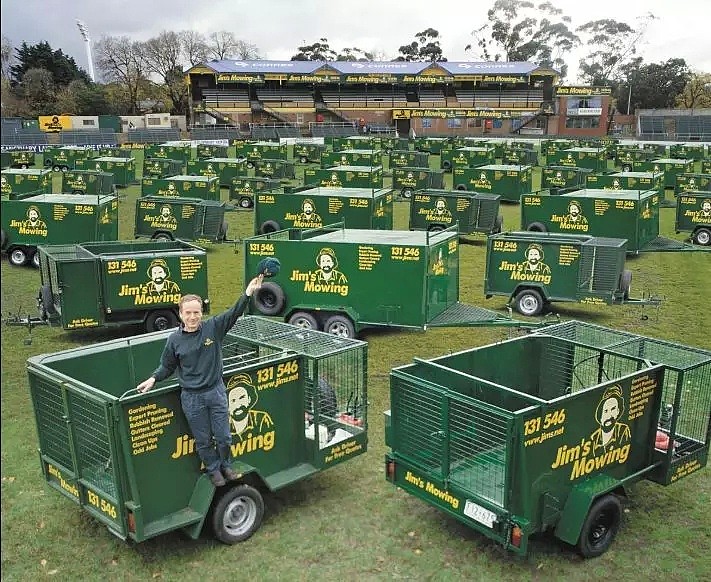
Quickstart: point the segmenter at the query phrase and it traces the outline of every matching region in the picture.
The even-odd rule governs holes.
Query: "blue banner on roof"
[[[216,61],[207,61],[204,66],[210,67],[218,73],[231,73],[264,74],[270,73],[281,74],[309,74],[322,67],[327,63],[320,61],[263,61],[259,60],[251,61],[243,61],[228,59]]]
[[[407,74],[415,74],[430,66],[432,63],[424,62],[381,62],[337,61],[335,62],[328,62],[329,66],[343,74],[352,75],[386,75],[395,76]]]
[[[436,64],[445,69],[454,75],[526,75],[540,67],[536,64],[527,62],[440,62]]]

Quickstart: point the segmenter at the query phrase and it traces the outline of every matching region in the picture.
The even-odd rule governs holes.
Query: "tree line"
[[[5,36],[2,40],[2,85],[4,115],[29,116],[63,113],[78,115],[115,114],[136,114],[151,107],[176,114],[188,112],[188,97],[184,71],[191,67],[213,59],[253,60],[263,58],[259,48],[226,30],[205,35],[189,30],[165,31],[144,42],[124,37],[105,36],[94,45],[95,66],[101,81],[94,84],[75,61],[60,49],[55,50],[46,42],[14,47]],[[684,59],[672,57],[661,63],[645,63],[637,51],[654,16],[650,13],[641,15],[634,26],[611,19],[592,20],[573,29],[571,18],[550,2],[535,4],[528,0],[495,0],[484,21],[471,32],[471,43],[464,48],[474,61],[525,61],[557,70],[564,81],[568,73],[570,53],[577,48],[586,52],[578,64],[579,80],[584,85],[611,86],[618,111],[625,113],[641,108],[692,108],[711,107],[711,73],[690,70]],[[324,36],[315,42],[297,47],[291,60],[360,61],[390,60],[382,50],[353,47],[333,48]],[[424,62],[447,61],[441,46],[441,35],[436,29],[427,28],[414,34],[414,40],[399,47],[395,61]]]

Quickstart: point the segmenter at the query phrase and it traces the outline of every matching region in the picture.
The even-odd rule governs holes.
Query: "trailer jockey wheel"
[[[456,186],[456,190],[462,191],[466,191],[467,190],[466,185],[462,184],[460,184]]]
[[[502,215],[498,215],[495,221],[493,232],[495,234],[501,233],[503,229],[503,225],[504,219]]]
[[[308,162],[308,158],[306,156],[302,156],[300,157],[300,161],[302,164],[306,164]]]
[[[332,316],[327,319],[324,325],[324,331],[333,335],[346,338],[355,338],[355,332],[353,324],[347,316],[339,315],[338,314]]]
[[[264,504],[262,496],[257,489],[245,484],[239,484],[230,488],[220,496],[215,505],[212,518],[212,525],[215,537],[220,541],[226,544],[234,544],[246,540],[259,529],[264,515]]]
[[[611,493],[598,499],[592,504],[581,530],[578,546],[580,552],[585,558],[596,557],[602,554],[609,548],[615,537],[620,525],[621,517],[621,504],[618,498]]]
[[[533,289],[524,289],[516,295],[514,302],[516,310],[524,316],[536,316],[543,310],[544,302],[539,292]]]
[[[49,285],[43,285],[39,290],[38,294],[38,298],[41,304],[41,311],[44,319],[44,315],[53,315],[57,313],[54,303],[53,295],[51,289]]]
[[[254,294],[253,298],[255,306],[259,312],[265,315],[278,315],[283,309],[286,303],[286,297],[282,288],[277,284],[273,282],[263,282],[260,288]]]
[[[623,297],[625,300],[629,299],[630,294],[631,290],[632,272],[629,270],[623,270],[620,276],[619,285],[619,291],[623,292]]]

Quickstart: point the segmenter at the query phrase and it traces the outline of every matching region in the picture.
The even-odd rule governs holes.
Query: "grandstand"
[[[190,137],[194,140],[234,140],[241,139],[244,137],[239,129],[226,126],[221,126],[217,127],[213,126],[205,126],[203,127],[194,127],[190,129]]]
[[[5,130],[5,124],[3,124],[0,141],[2,146],[25,146],[44,145],[48,144],[47,133],[36,128],[22,128],[10,130]]]
[[[312,108],[315,106],[313,92],[304,88],[292,87],[285,87],[276,89],[257,89],[256,93],[258,100],[271,107],[279,106],[280,107],[305,107]]]
[[[175,128],[167,129],[168,128],[156,129],[147,129],[139,128],[139,129],[128,130],[128,136],[127,141],[130,143],[162,143],[170,141],[177,141],[181,139],[179,129]]]
[[[711,141],[711,109],[687,109],[669,110],[641,110],[637,112],[637,134],[640,139],[649,140],[672,139],[684,141]]]
[[[109,145],[114,146],[118,144],[118,139],[114,129],[99,129],[73,130],[67,130],[59,132],[60,144],[65,145]]]
[[[250,109],[250,101],[249,92],[243,89],[239,90],[211,90],[207,89],[202,92],[202,98],[204,105],[211,108],[234,109]]]

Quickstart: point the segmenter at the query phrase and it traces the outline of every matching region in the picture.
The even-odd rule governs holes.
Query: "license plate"
[[[490,528],[493,528],[493,525],[497,518],[497,515],[493,512],[469,500],[466,500],[463,512],[465,515],[476,521],[485,525]]]

